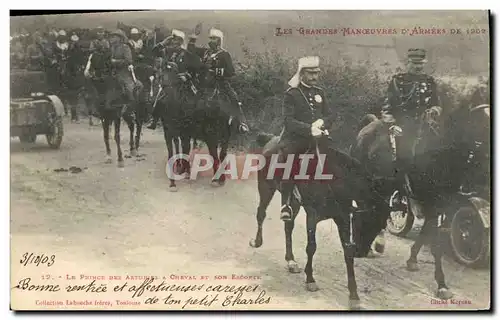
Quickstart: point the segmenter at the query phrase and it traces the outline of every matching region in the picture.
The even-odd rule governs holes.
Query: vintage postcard
[[[10,16],[10,256],[11,308],[15,310],[279,310],[489,310],[491,306],[490,233],[490,11],[243,11],[150,11]]]

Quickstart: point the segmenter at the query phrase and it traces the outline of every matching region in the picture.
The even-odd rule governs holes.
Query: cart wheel
[[[37,136],[36,134],[22,134],[24,135],[20,135],[19,138],[22,143],[35,143]]]
[[[409,202],[407,196],[401,196],[401,192],[397,191],[393,194],[393,205],[391,209],[390,216],[387,222],[387,230],[392,234],[397,236],[402,237],[406,236],[412,229],[414,222],[415,217],[411,211]]]
[[[485,227],[476,209],[471,207],[461,207],[455,214],[452,219],[450,237],[450,242],[453,255],[457,262],[468,267],[484,267],[489,263],[490,253],[490,228]]]
[[[52,132],[46,135],[47,141],[50,147],[54,149],[59,149],[62,142],[63,132],[63,124],[62,117],[58,116],[55,120],[51,129]]]

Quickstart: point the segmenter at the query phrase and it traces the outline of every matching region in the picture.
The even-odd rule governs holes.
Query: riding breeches
[[[118,83],[124,92],[125,95],[129,103],[137,101],[137,95],[133,92],[141,92],[143,88],[143,84],[138,80],[134,83],[132,76],[128,74],[121,72],[117,74],[117,79]]]

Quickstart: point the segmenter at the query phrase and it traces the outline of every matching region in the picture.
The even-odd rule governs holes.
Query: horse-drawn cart
[[[13,69],[10,74],[11,78],[10,126],[11,137],[19,137],[21,142],[28,143],[34,143],[38,135],[46,135],[47,141],[51,148],[58,149],[62,143],[63,133],[63,123],[62,118],[64,114],[64,106],[60,99],[55,95],[49,94],[46,74],[42,71],[35,71],[20,69]]]

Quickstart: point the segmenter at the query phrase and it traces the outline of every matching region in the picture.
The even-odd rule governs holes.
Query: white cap
[[[317,56],[309,56],[301,58],[300,58],[298,62],[298,68],[296,74],[292,77],[288,83],[291,87],[297,87],[300,82],[300,73],[302,69],[311,69],[314,71],[320,71],[319,66],[319,57]]]
[[[79,40],[79,39],[78,35],[74,34],[71,36],[71,40],[75,42]]]
[[[65,30],[60,30],[58,33],[59,36],[66,36],[67,35]]]
[[[172,36],[174,36],[182,38],[184,41],[185,39],[185,33],[179,30],[175,29],[173,29],[172,32]]]
[[[222,47],[224,35],[222,31],[214,28],[213,28],[209,30],[209,37],[217,37],[219,38],[221,42],[220,46]]]
[[[133,34],[139,34],[139,30],[136,28],[132,28],[130,33]]]

